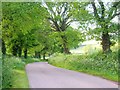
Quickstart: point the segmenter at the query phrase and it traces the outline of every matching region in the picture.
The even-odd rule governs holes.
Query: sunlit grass
[[[13,75],[13,84],[12,88],[29,88],[28,80],[25,70],[13,70],[14,74]]]

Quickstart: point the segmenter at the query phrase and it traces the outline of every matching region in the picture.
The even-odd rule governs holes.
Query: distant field
[[[75,49],[71,49],[70,52],[74,54],[91,54],[96,52],[96,53],[102,50],[102,46],[100,41],[89,40],[91,41],[86,41],[82,43],[79,47]],[[113,46],[111,46],[112,51],[116,51],[118,48],[118,43],[117,43]]]

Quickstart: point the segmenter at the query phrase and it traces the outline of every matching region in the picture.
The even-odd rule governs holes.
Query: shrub
[[[7,58],[3,58],[5,59],[1,59],[3,60],[2,67],[2,88],[8,88],[12,87],[12,78],[13,74],[12,71],[14,64],[11,60],[13,59]]]
[[[24,69],[25,63],[20,60],[22,59],[14,57],[6,56],[6,57],[2,59],[2,88],[11,88],[13,83],[12,82],[14,81],[13,76],[14,76],[13,71],[15,69]]]
[[[14,87],[14,82],[16,81],[14,77],[18,78],[18,75],[16,75],[20,72],[16,72],[15,74],[15,71],[19,71],[26,72],[24,71],[25,69],[25,65],[29,63],[37,62],[41,61],[39,59],[31,58],[30,57],[26,59],[22,58],[13,57],[9,56],[4,57],[2,60],[1,58],[2,64],[2,88],[9,88]],[[20,76],[26,78],[25,74],[24,76]]]
[[[26,59],[22,59],[22,62],[26,64],[36,62],[40,62],[41,60],[42,59],[32,58],[30,57]]]

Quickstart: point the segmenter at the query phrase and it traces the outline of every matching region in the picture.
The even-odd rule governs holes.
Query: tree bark
[[[61,37],[63,41],[63,52],[66,54],[70,54],[69,47],[68,49],[67,43],[67,39],[65,35],[61,35]]]
[[[43,60],[45,60],[45,53],[43,53]]]
[[[25,48],[24,53],[24,58],[27,58],[27,48]]]
[[[105,33],[104,31],[102,34],[102,48],[104,53],[109,52],[111,52],[110,45],[111,45],[109,33],[107,32]]]
[[[12,52],[13,56],[17,56],[18,49],[17,45],[13,45],[12,50]]]
[[[37,51],[35,51],[35,58],[37,58]]]
[[[22,47],[19,47],[18,52],[18,56],[21,57],[22,55]]]
[[[35,58],[41,58],[40,53],[40,52],[35,51]]]
[[[4,40],[2,38],[2,54],[5,55],[6,55],[6,48]]]

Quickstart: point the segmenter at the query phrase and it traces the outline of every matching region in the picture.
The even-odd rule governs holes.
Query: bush
[[[22,63],[23,62],[26,64],[36,62],[40,62],[41,60],[42,59],[32,58],[30,57],[26,59],[22,59]]]
[[[15,58],[12,58],[13,63],[14,61],[14,68],[13,69],[23,70],[26,64],[24,61],[23,62],[21,58],[14,57]]]
[[[12,77],[13,75],[12,70],[14,67],[14,63],[13,63],[11,58],[3,58],[5,59],[1,59],[3,60],[2,67],[2,88],[8,88],[12,87]]]
[[[13,85],[15,81],[16,81],[14,77],[16,77],[17,80],[19,78],[17,74],[18,73],[20,72],[15,73],[15,71],[20,71],[25,73],[22,75],[25,75],[20,77],[26,78],[25,71],[25,65],[29,63],[37,62],[41,61],[39,59],[31,58],[26,58],[28,59],[14,57],[8,56],[4,57],[2,60],[1,58],[2,64],[2,88],[10,88],[14,86],[15,85]]]
[[[13,77],[14,77],[14,73],[13,70],[16,69],[24,69],[25,63],[23,62],[22,61],[20,58],[13,57],[7,56],[3,58],[2,61],[2,88],[11,88],[14,80]]]

